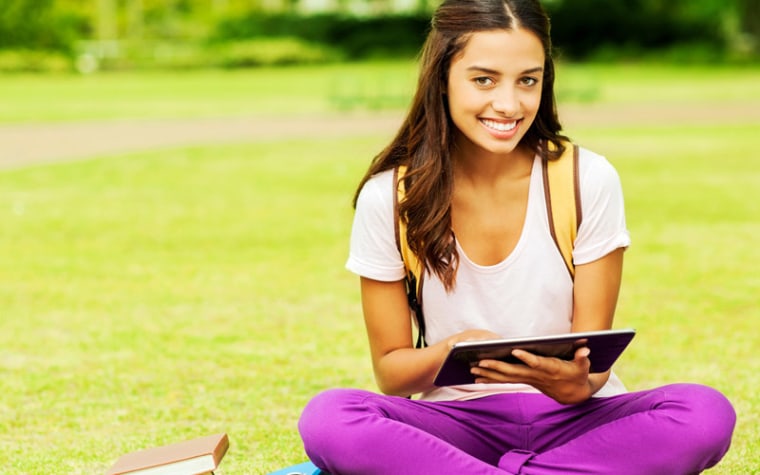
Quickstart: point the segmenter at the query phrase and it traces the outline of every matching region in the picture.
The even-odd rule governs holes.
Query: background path
[[[326,138],[376,134],[387,134],[389,139],[399,126],[403,117],[403,111],[376,113],[350,113],[316,117],[275,118],[253,117],[148,120],[122,120],[89,122],[0,125],[0,169],[14,168],[33,164],[104,156],[151,149],[219,143],[246,142],[310,138]],[[683,105],[632,104],[623,106],[595,105],[568,105],[561,108],[562,122],[573,127],[668,124],[672,123],[706,125],[713,123],[760,123],[760,104],[749,103]]]
[[[0,168],[11,168],[30,164],[92,157],[161,148],[206,144],[310,138],[351,136],[387,131],[392,132],[400,123],[400,113],[356,116],[352,115],[336,116],[325,118],[291,118],[265,119],[260,117],[246,118],[225,118],[105,121],[52,124],[29,124],[0,126]]]

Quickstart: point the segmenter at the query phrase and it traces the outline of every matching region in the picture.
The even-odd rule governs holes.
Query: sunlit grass
[[[372,385],[353,278],[343,268],[350,215],[351,188],[367,157],[380,145],[374,139],[341,142],[299,143],[184,150],[21,170],[0,175],[0,201],[4,224],[0,238],[6,257],[0,275],[0,305],[4,310],[0,328],[0,389],[5,396],[0,417],[0,459],[17,473],[101,473],[121,452],[214,431],[229,431],[233,447],[224,464],[229,473],[254,473],[300,458],[294,424],[300,406],[320,388],[338,385]]]
[[[305,459],[294,424],[305,402],[320,389],[338,386],[374,388],[360,309],[356,277],[344,270],[351,216],[350,198],[359,176],[389,137],[379,135],[339,140],[302,140],[157,151],[71,163],[21,168],[0,172],[0,310],[0,465],[10,472],[34,474],[101,473],[124,452],[221,431],[229,433],[232,446],[222,465],[226,473],[259,474]],[[732,450],[712,474],[745,475],[760,466],[760,365],[754,353],[760,344],[756,237],[760,231],[760,172],[755,151],[759,121],[746,124],[651,124],[570,128],[581,144],[609,157],[622,176],[633,245],[627,253],[617,326],[634,326],[640,332],[616,369],[632,390],[678,381],[702,382],[720,388],[734,403],[740,416]],[[283,104],[278,112],[293,111],[297,97],[305,100],[303,114],[331,111],[328,86],[335,75],[316,69],[314,82],[328,91],[316,98],[297,88],[303,68],[266,72],[293,91],[291,97],[271,88],[267,97],[253,87],[255,73],[197,73],[149,79],[140,93],[141,76],[112,76],[92,92],[99,102],[76,109],[79,78],[34,79],[40,98],[0,88],[0,120],[94,120],[134,114],[141,117],[262,113],[264,104]],[[636,83],[660,84],[663,90],[681,91],[686,76],[671,68],[672,75],[612,68],[572,66],[566,91],[583,90],[586,78],[601,77],[599,100],[623,103]],[[736,80],[717,71],[711,86],[700,80],[678,101],[728,100]],[[371,77],[371,68],[342,77]],[[388,68],[407,75],[408,63]],[[627,86],[613,86],[617,74]]]
[[[754,237],[760,232],[760,168],[755,157],[747,154],[755,140],[756,124],[743,126],[686,128],[674,126],[613,131],[607,135],[593,137],[589,130],[589,145],[608,154],[620,172],[625,187],[629,226],[634,244],[627,252],[624,283],[617,318],[618,325],[638,327],[640,333],[621,362],[619,371],[632,390],[678,381],[702,382],[722,390],[736,406],[738,423],[732,450],[713,473],[738,474],[753,473],[760,464],[760,399],[755,388],[760,387],[760,362],[752,354],[760,343],[760,309],[757,305],[760,285],[755,263],[760,262],[760,253]]]
[[[57,76],[12,75],[0,76],[0,123],[117,119],[253,116],[300,116],[343,111],[351,108],[382,109],[405,107],[414,85],[415,66],[413,62],[389,62],[391,63],[343,64],[295,67],[283,69],[269,68],[235,71],[216,70],[200,71],[137,73],[131,72],[98,74],[90,76],[67,75]]]

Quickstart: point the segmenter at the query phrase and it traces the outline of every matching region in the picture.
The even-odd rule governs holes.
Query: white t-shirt
[[[550,234],[543,187],[541,160],[536,156],[532,169],[526,217],[521,236],[515,248],[508,257],[496,265],[482,266],[471,261],[457,241],[460,262],[453,292],[447,294],[441,281],[433,274],[425,274],[422,298],[426,327],[426,341],[432,345],[458,332],[470,329],[487,329],[506,337],[532,336],[569,332],[571,328],[573,284],[564,262]],[[603,157],[581,148],[579,157],[582,221],[574,246],[573,257],[576,265],[592,262],[619,248],[630,246],[630,238],[626,227],[623,196],[619,176],[611,164]],[[396,245],[394,230],[395,225],[393,171],[385,171],[371,178],[360,191],[353,223],[347,269],[363,277],[381,281],[398,281],[405,277],[404,264]],[[470,385],[437,388],[420,396],[427,400],[461,400],[508,392],[537,392],[532,386],[517,384],[474,384]],[[613,372],[608,382],[595,396],[607,396],[625,392],[624,386]]]

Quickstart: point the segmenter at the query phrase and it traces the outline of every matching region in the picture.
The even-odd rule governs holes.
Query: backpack
[[[575,269],[572,257],[575,238],[582,220],[578,167],[579,149],[576,144],[565,143],[565,152],[556,160],[542,159],[542,169],[549,228],[552,237],[571,277],[574,278]],[[402,257],[406,270],[405,285],[410,309],[417,322],[417,331],[416,348],[427,346],[424,340],[425,324],[422,309],[422,289],[425,273],[421,262],[409,248],[406,236],[406,224],[398,213],[398,203],[402,201],[405,195],[405,177],[406,167],[402,165],[395,169],[393,182],[398,191],[394,194],[395,238],[397,247]]]

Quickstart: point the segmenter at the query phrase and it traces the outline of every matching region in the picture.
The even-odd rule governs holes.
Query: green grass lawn
[[[203,71],[102,74],[91,76],[63,75],[58,76],[0,75],[0,124],[31,122],[191,117],[220,117],[260,115],[286,117],[294,114],[305,115],[354,108],[386,109],[404,107],[408,101],[414,85],[416,66],[411,62],[344,64],[277,69],[271,68],[236,71],[211,70]]]
[[[0,467],[14,474],[102,474],[122,453],[221,431],[228,432],[232,446],[222,465],[226,474],[261,474],[305,459],[294,425],[302,407],[316,391],[338,385],[374,389],[358,294],[358,279],[344,270],[352,212],[349,199],[369,160],[389,138],[380,134],[341,140],[296,140],[157,151],[0,171],[0,247],[4,255],[0,268]],[[711,473],[744,475],[760,468],[760,361],[755,354],[759,340],[760,250],[755,244],[760,228],[760,166],[756,152],[759,121],[753,123],[657,124],[570,128],[581,143],[609,157],[622,175],[633,244],[626,257],[625,276],[616,325],[637,327],[639,334],[616,368],[631,390],[678,381],[702,382],[720,388],[734,403],[740,417],[731,452]],[[149,77],[144,87],[113,96],[114,83],[140,85],[141,76],[34,78],[37,95],[8,92],[1,83],[22,84],[21,77],[0,78],[0,122],[91,120],[135,116],[264,114],[265,107],[248,111],[265,95],[252,89],[237,102],[232,91],[245,89],[255,73],[201,73],[175,76]],[[660,88],[653,101],[737,101],[733,87],[745,88],[744,100],[760,101],[760,93],[746,86],[760,79],[760,70],[720,70],[684,86],[687,72],[661,66],[635,69],[567,65],[566,99],[626,104],[629,92]],[[334,71],[294,68],[268,74],[295,88],[311,72],[327,87],[321,95],[295,89],[276,113],[322,114],[335,106],[328,87]],[[67,111],[77,101],[60,89],[98,79],[98,104]],[[374,67],[347,68],[344,78],[373,78]],[[408,63],[385,69],[407,75]],[[266,104],[278,104],[278,91],[270,91]],[[408,87],[401,80],[388,98]],[[297,97],[307,100],[303,110],[297,109]],[[228,108],[218,106],[229,92]],[[582,78],[600,79],[589,87]]]
[[[373,385],[356,293],[356,279],[343,270],[353,182],[379,143],[377,139],[340,142],[310,142],[190,149],[35,168],[0,174],[4,221],[0,242],[7,255],[0,273],[3,318],[0,324],[0,390],[5,395],[0,411],[0,462],[18,473],[101,473],[120,453],[155,444],[218,431],[228,431],[233,446],[224,463],[226,473],[259,473],[302,458],[294,425],[300,407],[320,388],[342,385]]]

